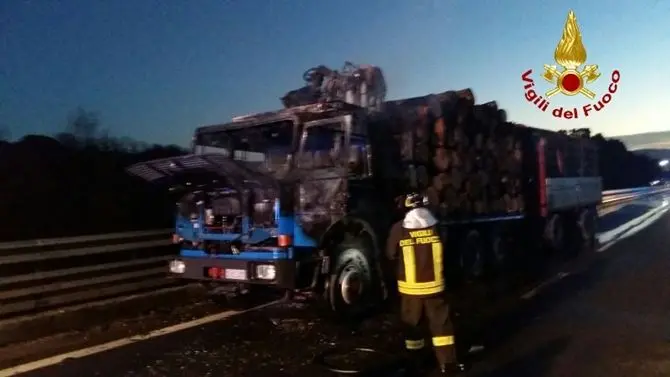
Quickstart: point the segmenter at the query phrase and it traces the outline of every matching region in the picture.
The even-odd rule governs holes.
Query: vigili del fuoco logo
[[[597,93],[588,88],[588,85],[594,83],[601,75],[596,64],[584,64],[587,59],[587,53],[582,40],[582,36],[577,22],[575,13],[571,10],[568,14],[561,38],[554,52],[554,59],[558,66],[545,64],[542,77],[553,86],[541,96],[532,77],[533,70],[529,69],[521,75],[524,85],[525,97],[528,102],[544,112],[550,111],[553,117],[567,119],[580,119],[588,117],[596,112],[602,111],[612,100],[614,95],[618,89],[618,84],[620,80],[620,72],[616,69],[612,71],[607,91],[598,97]],[[589,102],[579,107],[565,108],[561,106],[552,106],[549,99],[560,93],[566,96],[583,96]]]

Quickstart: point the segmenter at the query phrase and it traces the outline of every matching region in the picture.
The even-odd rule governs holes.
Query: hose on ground
[[[340,374],[353,375],[361,375],[366,372],[372,372],[367,368],[346,368],[331,364],[327,359],[334,356],[349,355],[359,353],[364,353],[374,357],[375,356],[389,360],[391,355],[387,353],[371,348],[358,347],[350,348],[334,347],[324,351],[316,356],[314,359],[315,364],[319,365],[332,372]],[[399,369],[402,369],[403,365],[393,365]],[[374,365],[379,368],[379,363]],[[385,367],[391,367],[389,364]]]

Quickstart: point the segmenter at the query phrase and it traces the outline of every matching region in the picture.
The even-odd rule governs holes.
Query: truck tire
[[[460,257],[461,255],[461,266],[466,280],[476,280],[481,278],[484,273],[484,243],[480,234],[477,230],[470,230],[464,239],[462,243]]]
[[[545,232],[545,237],[548,244],[552,251],[560,253],[565,249],[565,233],[564,220],[562,216],[558,214],[553,214],[547,222]]]
[[[374,264],[370,256],[375,254],[366,238],[356,238],[346,239],[339,243],[333,251],[333,267],[328,282],[328,303],[335,316],[342,319],[349,319],[365,315],[381,301],[380,282],[377,274],[374,270]]]
[[[588,253],[595,251],[596,247],[596,239],[597,217],[597,211],[592,208],[585,208],[579,213],[578,224],[582,246],[582,251]]]
[[[510,262],[510,256],[511,249],[509,240],[507,236],[506,229],[501,225],[500,225],[493,228],[490,235],[490,259],[489,257],[490,268],[494,274],[498,275],[504,272]]]

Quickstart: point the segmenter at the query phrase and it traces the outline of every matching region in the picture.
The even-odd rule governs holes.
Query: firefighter
[[[427,199],[420,194],[410,194],[405,197],[404,206],[407,211],[403,219],[392,226],[387,243],[386,252],[390,261],[397,261],[397,279],[401,308],[401,319],[406,328],[405,345],[408,352],[419,359],[423,356],[425,344],[422,324],[426,319],[432,336],[432,344],[441,371],[444,375],[465,370],[465,365],[457,361],[453,324],[450,315],[450,308],[445,295],[445,282],[443,271],[444,246],[438,232],[437,220],[427,207]]]

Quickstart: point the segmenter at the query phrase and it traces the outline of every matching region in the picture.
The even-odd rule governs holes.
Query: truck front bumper
[[[170,262],[170,272],[173,276],[185,279],[211,282],[255,284],[274,286],[281,288],[294,288],[296,283],[296,262],[292,260],[250,260],[207,258],[187,258],[181,257]]]

